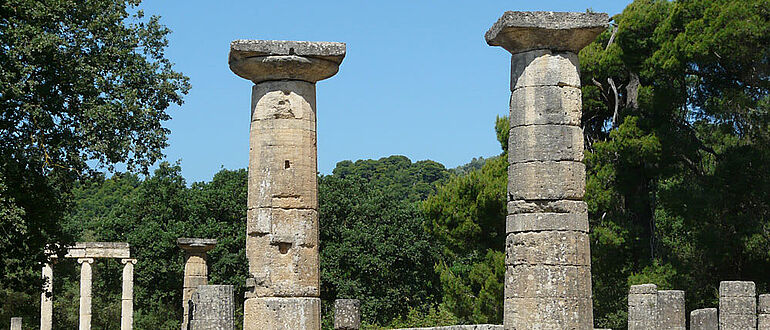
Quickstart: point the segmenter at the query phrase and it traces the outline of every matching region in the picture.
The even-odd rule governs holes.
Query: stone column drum
[[[52,330],[53,299],[53,271],[51,263],[45,263],[42,268],[42,277],[44,281],[43,287],[43,291],[41,294],[41,306],[40,329],[43,330]]]
[[[763,294],[759,295],[758,304],[758,329],[762,330],[763,329],[770,329],[770,294]]]
[[[657,312],[658,326],[656,329],[663,330],[686,330],[685,292],[680,290],[661,290],[657,292],[657,301],[658,314]]]
[[[21,317],[12,317],[11,319],[10,326],[10,330],[21,330],[22,328],[23,318]]]
[[[501,46],[512,54],[511,77],[508,202],[504,320],[505,329],[593,329],[590,260],[587,208],[582,200],[585,189],[585,167],[583,163],[583,134],[580,125],[582,112],[578,52],[593,41],[598,34],[606,30],[609,19],[607,14],[595,13],[506,12],[485,35],[487,43],[492,46]]]
[[[316,131],[316,82],[335,75],[345,55],[345,43],[289,41],[238,40],[232,42],[229,57],[230,68],[237,75],[255,83],[252,88],[246,248],[250,277],[247,281],[246,300],[244,304],[244,329],[320,329],[317,176]]]
[[[641,285],[634,285],[630,287],[628,297],[628,330],[645,330],[656,329],[657,325],[658,303],[657,286],[653,284],[643,284]]]
[[[718,319],[718,312],[716,308],[705,308],[692,311],[690,315],[690,330],[719,330]]]
[[[719,295],[719,326],[720,330],[742,330],[757,329],[757,303],[755,282],[746,281],[724,281],[720,282]]]
[[[92,265],[95,259],[91,258],[80,258],[76,261],[81,264],[80,283],[79,314],[79,330],[90,330],[91,326],[92,310],[91,306],[92,298]]]
[[[198,287],[191,297],[191,308],[190,313],[189,330],[230,330],[234,329],[234,293],[232,285],[203,285]]]
[[[193,293],[199,285],[208,285],[207,252],[214,248],[216,244],[216,239],[188,238],[177,238],[177,245],[185,251],[185,267],[184,272],[182,304],[183,304],[183,317],[181,325],[181,330],[186,330],[189,317],[189,302]]]
[[[121,330],[131,330],[133,327],[133,290],[134,266],[138,260],[135,259],[121,259],[121,262],[124,266],[122,277],[121,323]]]

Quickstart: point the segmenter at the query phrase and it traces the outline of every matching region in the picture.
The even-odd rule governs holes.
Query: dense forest
[[[235,285],[237,298],[243,296],[247,267],[244,253],[247,169],[222,170],[207,182],[186,182],[178,164],[163,163],[151,173],[147,170],[161,158],[168,132],[160,124],[170,103],[180,103],[189,86],[183,74],[172,71],[163,53],[169,31],[154,18],[134,17],[138,23],[127,24],[131,2],[93,1],[86,5],[39,6],[33,1],[14,1],[0,5],[0,141],[0,327],[12,316],[25,316],[25,325],[34,325],[39,314],[40,266],[45,242],[128,241],[137,260],[135,287],[137,329],[178,329],[180,321],[183,253],[175,244],[178,237],[216,238],[219,242],[208,258],[211,283]],[[626,328],[626,295],[629,285],[655,282],[660,288],[686,290],[687,310],[716,306],[720,280],[752,280],[761,294],[770,292],[770,0],[636,0],[614,18],[610,28],[580,53],[583,88],[583,122],[591,242],[595,327],[619,329]],[[331,325],[331,303],[338,298],[360,298],[364,323],[370,328],[502,322],[507,167],[508,119],[505,115],[490,125],[500,142],[501,154],[451,169],[430,160],[414,162],[403,156],[339,162],[331,174],[319,176],[322,302],[325,328]],[[99,261],[95,269],[93,326],[107,329],[120,317],[120,263]],[[74,261],[55,264],[55,328],[74,328],[77,323],[78,272]],[[92,163],[129,163],[129,172],[105,176]],[[57,19],[72,30],[64,33],[54,27]],[[143,44],[144,53],[127,51]],[[125,77],[111,82],[99,77]],[[101,38],[97,43],[86,32]]]

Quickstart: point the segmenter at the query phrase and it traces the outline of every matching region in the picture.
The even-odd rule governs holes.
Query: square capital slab
[[[177,238],[177,245],[184,250],[188,251],[197,252],[206,252],[214,248],[217,243],[217,239],[192,238]]]
[[[608,28],[609,17],[607,13],[551,12],[540,11],[534,12],[507,11],[485,34],[485,39],[490,46],[500,46],[514,54],[540,49],[546,49],[554,51],[566,51],[576,53],[589,44],[602,32]]]
[[[272,80],[300,80],[314,83],[332,76],[336,74],[340,65],[346,54],[346,44],[337,42],[282,41],[276,40],[236,40],[231,42],[228,62],[231,70],[237,75],[256,83]]]

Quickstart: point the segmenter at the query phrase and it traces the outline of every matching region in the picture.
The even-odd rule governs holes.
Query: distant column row
[[[757,300],[755,282],[737,281],[722,281],[719,287],[719,308],[705,308],[692,311],[690,315],[690,330],[725,330],[770,329],[770,294],[760,295]],[[663,330],[670,329],[683,330],[687,329],[686,325],[685,292],[678,290],[658,290],[654,284],[632,285],[628,296],[628,330],[659,329]]]

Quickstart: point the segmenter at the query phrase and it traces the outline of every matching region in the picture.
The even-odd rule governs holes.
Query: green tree
[[[137,8],[139,0],[47,1],[11,0],[0,3],[0,150],[0,225],[4,229],[0,241],[0,290],[23,288],[31,293],[39,291],[39,262],[45,261],[44,246],[50,243],[65,243],[71,240],[60,229],[59,222],[68,206],[67,200],[73,183],[94,173],[94,168],[112,168],[112,164],[123,163],[130,169],[146,170],[161,157],[169,132],[161,124],[170,118],[166,110],[172,103],[181,104],[183,95],[189,89],[188,78],[173,70],[164,53],[169,30],[160,23],[158,17],[145,18]],[[2,310],[18,308],[4,303]]]

